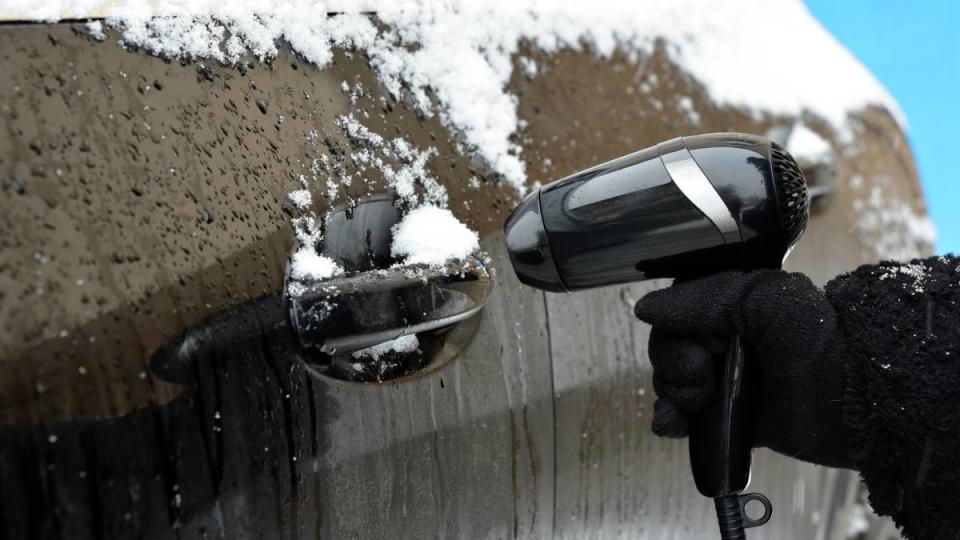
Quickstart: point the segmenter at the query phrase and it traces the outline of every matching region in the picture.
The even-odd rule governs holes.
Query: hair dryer
[[[558,180],[527,195],[505,223],[505,237],[514,270],[523,284],[558,293],[653,278],[691,278],[727,270],[778,268],[805,228],[808,216],[807,184],[794,158],[776,144],[758,136],[734,133],[718,133],[673,139]],[[738,336],[733,338],[717,372],[721,374],[713,401],[691,421],[689,445],[692,470],[698,490],[715,501],[722,538],[746,538],[742,529],[765,524],[773,510],[768,500],[760,494],[740,495],[749,482],[754,425],[755,369]],[[743,510],[750,500],[762,502],[765,515],[752,520]]]

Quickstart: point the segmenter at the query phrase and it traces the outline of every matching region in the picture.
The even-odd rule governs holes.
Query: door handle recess
[[[274,293],[224,310],[188,329],[152,353],[150,364],[153,372],[172,382],[188,381],[196,361],[241,343],[262,343],[266,337],[274,343],[294,346],[305,360],[318,366],[318,372],[337,378],[364,382],[385,380],[437,367],[456,356],[471,338],[478,322],[475,318],[487,301],[495,280],[495,270],[475,256],[440,267],[396,264],[390,253],[393,226],[400,220],[401,212],[391,194],[371,196],[349,208],[334,210],[326,219],[322,254],[336,260],[346,272],[329,279],[300,284],[299,294]],[[368,373],[352,370],[355,360],[351,353],[412,334],[420,334],[422,348],[417,358],[386,370]]]
[[[350,353],[405,336],[440,329],[468,319],[479,312],[485,304],[493,284],[493,271],[474,256],[448,265],[444,267],[395,267],[340,276],[308,285],[302,294],[290,298],[290,318],[302,345],[317,348],[328,354]]]
[[[429,268],[402,266],[354,273],[309,285],[302,295],[286,298],[281,294],[271,294],[225,310],[188,329],[153,352],[149,361],[151,372],[167,382],[188,383],[195,377],[195,366],[212,356],[235,348],[266,341],[317,348],[328,355],[344,355],[403,336],[440,330],[470,319],[484,307],[494,282],[494,272],[475,257],[440,268]],[[447,359],[456,353],[456,347],[442,355]]]

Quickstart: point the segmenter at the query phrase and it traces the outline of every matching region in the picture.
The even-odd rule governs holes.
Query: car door
[[[553,394],[544,300],[540,293],[519,286],[509,270],[498,230],[509,204],[497,187],[454,193],[482,234],[482,247],[498,275],[484,310],[461,329],[448,362],[392,380],[364,383],[331,376],[290,330],[284,293],[284,271],[292,243],[286,194],[297,186],[297,163],[349,149],[351,143],[335,123],[336,115],[382,108],[373,98],[354,105],[339,89],[344,79],[373,81],[362,60],[342,57],[338,69],[319,71],[286,52],[275,62],[238,69],[173,62],[91,39],[73,25],[6,25],[0,32],[5,65],[2,212],[7,238],[3,252],[4,385],[0,520],[6,537],[136,538],[195,537],[457,537],[550,536],[553,507]],[[408,107],[398,103],[382,124],[395,125],[412,142],[426,141],[444,128],[435,122],[424,125]],[[443,161],[467,173],[470,166],[445,135]],[[362,203],[383,189],[358,183],[349,195]]]
[[[80,24],[10,24],[0,27],[0,52],[8,75],[0,84],[4,124],[0,134],[0,219],[6,232],[0,260],[0,349],[5,367],[0,424],[0,530],[9,538],[589,537],[706,538],[714,536],[715,516],[692,484],[684,442],[656,439],[648,429],[654,398],[646,355],[647,329],[632,318],[632,303],[664,281],[620,286],[572,295],[545,294],[520,285],[510,269],[500,230],[519,193],[465,154],[440,118],[419,116],[410,104],[392,99],[361,55],[339,50],[334,63],[321,70],[285,49],[274,60],[227,67],[200,59],[176,61],[92,39]],[[315,215],[354,211],[390,192],[387,178],[353,159],[367,148],[337,122],[348,114],[382,137],[401,137],[417,148],[435,147],[427,167],[441,180],[452,211],[478,234],[493,284],[478,315],[418,336],[436,345],[417,367],[383,381],[360,380],[302,342],[286,296],[287,265],[295,243],[288,195],[316,165],[336,184],[310,184]],[[659,48],[626,70],[618,57],[598,61],[590,52],[522,52],[550,68],[531,78],[517,69],[508,84],[525,125],[520,136],[532,181],[546,181],[681,134],[732,129],[763,134],[792,118],[757,117],[735,107],[719,106]],[[775,515],[755,538],[835,538],[844,527],[856,483],[849,474],[817,468],[760,450],[755,459],[753,488],[774,500]],[[878,255],[871,232],[851,226],[862,187],[841,183],[788,263],[821,281]],[[879,111],[864,112],[865,135],[835,164],[837,177],[885,178],[898,190],[912,190],[917,180],[910,169],[891,176],[905,157],[899,127]],[[626,92],[640,81],[657,81],[650,92]]]

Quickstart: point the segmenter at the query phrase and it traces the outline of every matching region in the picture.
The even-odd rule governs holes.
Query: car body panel
[[[7,75],[1,83],[0,221],[6,234],[0,254],[0,358],[6,374],[0,381],[0,528],[6,537],[136,538],[249,537],[552,537],[713,538],[716,518],[692,484],[684,441],[659,440],[648,430],[654,398],[646,352],[647,328],[632,318],[632,303],[664,281],[613,287],[571,295],[546,294],[521,286],[510,270],[499,228],[520,195],[457,150],[456,138],[437,116],[426,118],[386,94],[360,54],[337,53],[334,63],[320,71],[286,50],[270,63],[254,62],[242,69],[196,61],[168,61],[117,45],[115,33],[98,43],[75,24],[0,26],[0,52]],[[454,361],[432,372],[376,385],[334,380],[310,371],[310,357],[283,327],[283,274],[293,244],[284,200],[317,155],[350,154],[351,142],[335,124],[336,116],[352,112],[375,132],[439,150],[429,167],[448,189],[451,210],[479,234],[498,276],[474,336]],[[526,125],[517,133],[531,180],[544,182],[678,135],[731,129],[757,133],[792,120],[713,104],[706,88],[672,64],[664,46],[634,64],[619,55],[598,61],[590,52],[524,52],[544,68],[532,79],[515,70],[509,85]],[[770,524],[751,533],[754,538],[838,538],[857,485],[851,473],[820,468],[757,450],[751,487],[769,495],[776,507]],[[820,282],[878,256],[873,236],[858,227],[855,187],[842,183],[787,263]],[[838,178],[885,176],[891,189],[920,210],[923,204],[908,146],[896,123],[883,111],[868,109],[855,119],[858,136],[836,165]],[[220,348],[176,369],[159,369],[156,353],[188,330],[229,315],[239,321]],[[317,212],[385,190],[382,178],[344,161],[342,173],[365,176],[331,199],[314,192]],[[342,81],[361,82],[368,91],[355,105],[339,88]],[[658,81],[647,94],[629,90],[653,75]],[[696,116],[677,101],[690,96]]]

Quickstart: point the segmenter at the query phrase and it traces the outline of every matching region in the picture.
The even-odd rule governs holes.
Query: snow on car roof
[[[671,60],[703,86],[716,105],[740,107],[756,115],[817,116],[832,125],[841,143],[852,137],[847,116],[873,104],[887,110],[905,128],[906,120],[894,100],[878,80],[814,19],[800,0],[596,0],[588,4],[579,0],[371,0],[360,2],[209,0],[0,0],[0,11],[6,18],[43,21],[103,19],[88,22],[88,30],[95,40],[119,35],[120,42],[160,56],[212,59],[225,64],[274,58],[282,41],[303,58],[321,67],[331,63],[335,49],[362,50],[384,89],[398,99],[407,99],[425,116],[437,115],[458,139],[458,147],[522,193],[529,189],[522,149],[514,136],[521,125],[516,97],[507,86],[516,67],[532,77],[543,71],[534,59],[516,56],[528,46],[547,54],[563,50],[578,50],[604,58],[641,67],[643,59],[661,45]],[[336,123],[348,136],[366,141],[371,148],[353,156],[382,172],[389,186],[414,209],[423,204],[418,223],[394,248],[408,260],[432,265],[448,258],[461,258],[477,248],[476,236],[463,226],[462,234],[446,235],[440,246],[414,241],[426,231],[458,230],[456,217],[439,211],[446,206],[446,191],[424,165],[436,149],[415,149],[402,139],[385,140],[348,114]],[[294,287],[298,278],[321,279],[343,270],[316,251],[324,216],[310,214],[312,221],[300,223],[291,276]],[[300,189],[292,194],[292,203],[308,209],[309,203]],[[335,194],[339,182],[350,183],[348,178],[327,180],[328,192]],[[415,182],[426,188],[422,201],[414,192]],[[344,85],[352,97],[363,90]],[[386,162],[395,158],[401,161],[398,169]],[[638,91],[650,91],[638,80]]]
[[[526,173],[519,146],[510,140],[519,123],[515,98],[506,87],[515,66],[512,58],[524,41],[547,53],[563,49],[587,49],[601,57],[609,57],[619,49],[635,60],[651,52],[661,39],[671,59],[705,86],[716,104],[740,107],[756,112],[796,116],[811,112],[828,121],[843,138],[848,114],[873,104],[885,108],[905,127],[905,118],[891,96],[875,77],[817,22],[799,0],[646,0],[555,1],[521,0],[478,2],[467,0],[375,0],[360,2],[291,2],[274,4],[248,0],[226,2],[209,0],[40,0],[0,0],[0,12],[8,19],[52,21],[104,17],[107,25],[119,29],[122,41],[160,55],[210,58],[231,64],[247,54],[264,60],[277,54],[277,41],[284,40],[304,58],[322,67],[331,61],[333,48],[363,48],[386,89],[398,97],[406,90],[423,114],[437,114],[462,140],[465,147],[522,192],[525,188]],[[375,11],[381,25],[376,25],[365,12]]]

